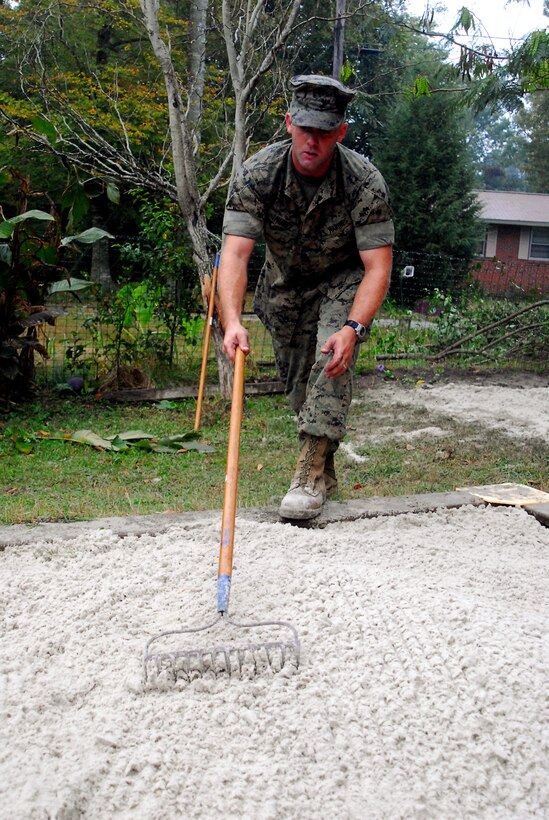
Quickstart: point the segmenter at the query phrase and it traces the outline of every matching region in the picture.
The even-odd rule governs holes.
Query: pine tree
[[[390,188],[396,231],[396,249],[402,255],[410,255],[415,267],[414,291],[451,288],[465,275],[472,259],[482,230],[477,217],[478,207],[474,191],[474,170],[467,151],[466,132],[462,114],[458,112],[445,94],[403,98],[394,107],[386,123],[384,139],[377,144],[374,157]]]

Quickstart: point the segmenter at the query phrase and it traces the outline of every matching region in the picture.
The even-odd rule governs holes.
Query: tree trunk
[[[169,49],[160,34],[158,19],[158,7],[155,0],[139,0],[151,44],[162,71],[168,97],[169,123],[173,155],[173,163],[178,203],[189,233],[193,250],[193,257],[202,285],[206,276],[210,276],[213,265],[214,253],[207,228],[205,213],[198,188],[196,163],[192,143],[192,136],[185,113],[180,87]],[[222,349],[222,332],[214,327],[213,337],[218,368],[220,391],[224,398],[230,398],[232,387],[232,368]]]
[[[346,0],[336,0],[336,17],[334,29],[333,71],[331,76],[335,79],[340,80],[344,57],[344,34],[345,24]]]
[[[194,148],[196,152],[200,143],[200,133],[198,127],[202,110],[202,102],[204,89],[207,15],[210,0],[191,0],[190,13],[189,72],[190,76],[188,113],[187,117],[190,125],[194,130]]]

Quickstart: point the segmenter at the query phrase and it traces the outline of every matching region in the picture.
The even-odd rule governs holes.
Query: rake
[[[161,633],[151,638],[146,645],[143,660],[143,674],[145,682],[155,679],[170,682],[179,680],[190,681],[203,676],[252,677],[265,671],[291,673],[298,668],[300,657],[300,641],[294,626],[282,620],[241,623],[233,620],[229,613],[229,605],[232,571],[240,441],[244,386],[245,354],[238,348],[235,361],[225,486],[219,556],[217,587],[217,617],[205,626],[182,628]],[[203,646],[193,646],[191,642],[200,633],[203,638]]]
[[[207,315],[204,332],[202,358],[195,417],[194,428],[194,432],[198,432],[200,425],[201,416],[205,386],[208,355],[215,302],[218,268],[221,253],[217,252],[215,258],[210,287]]]

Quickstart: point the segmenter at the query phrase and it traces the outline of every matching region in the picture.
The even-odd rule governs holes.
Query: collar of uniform
[[[339,145],[336,143],[336,149],[330,166],[310,206],[312,207],[317,205],[336,196],[337,192],[338,169],[340,161],[339,154]],[[288,153],[286,165],[285,193],[290,199],[295,200],[302,201],[303,197],[302,191],[297,178],[293,171],[293,166],[290,146]]]

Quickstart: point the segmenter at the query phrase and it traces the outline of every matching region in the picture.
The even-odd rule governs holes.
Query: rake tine
[[[237,624],[225,618],[221,620],[238,628],[250,629],[254,627],[282,626],[290,628],[294,637],[293,641],[288,638],[233,646],[217,644],[203,650],[187,648],[180,651],[147,653],[144,659],[144,681],[148,678],[148,664],[150,664],[157,674],[168,678],[173,681],[182,680],[188,682],[211,673],[215,679],[224,675],[241,679],[255,676],[268,669],[276,674],[291,662],[296,669],[299,665],[299,642],[292,626],[281,622],[262,622],[258,624]],[[180,630],[184,635],[188,630]]]

